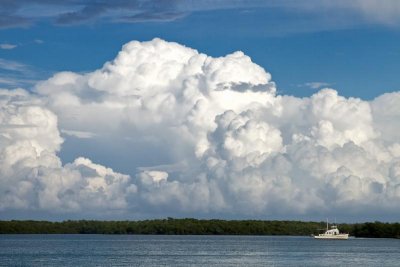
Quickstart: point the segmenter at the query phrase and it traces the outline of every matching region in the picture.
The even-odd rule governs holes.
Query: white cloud
[[[30,87],[35,84],[36,84],[38,80],[38,76],[44,75],[41,71],[23,63],[11,60],[8,60],[0,58],[0,86],[8,88]]]
[[[0,129],[0,185],[1,190],[0,199],[0,211],[15,210],[25,211],[30,210],[42,210],[60,213],[91,211],[95,212],[125,209],[128,205],[122,192],[135,192],[135,186],[129,183],[129,176],[117,173],[108,168],[92,163],[89,159],[79,158],[72,163],[62,166],[60,159],[56,155],[63,141],[60,136],[57,126],[57,119],[56,115],[44,107],[42,102],[25,91],[21,90],[9,91],[0,89],[0,119],[1,125],[8,125]]]
[[[28,70],[29,68],[28,66],[22,63],[10,60],[8,60],[0,58],[0,69],[8,71],[19,72],[24,72]]]
[[[61,133],[78,138],[85,139],[94,137],[96,135],[95,133],[80,131],[69,130],[61,129]]]
[[[301,87],[308,87],[312,89],[318,89],[325,88],[331,86],[331,84],[330,83],[322,82],[308,82],[306,83],[298,85]]]
[[[180,45],[156,39],[149,42],[130,42],[123,47],[115,60],[106,63],[103,68],[87,74],[61,72],[36,86],[37,98],[24,91],[2,91],[0,121],[7,127],[0,128],[0,148],[3,198],[2,211],[36,209],[61,214],[73,212],[85,216],[93,216],[104,210],[108,216],[119,214],[127,216],[205,215],[224,216],[277,216],[290,218],[331,214],[337,217],[370,218],[379,213],[391,218],[400,218],[396,205],[400,200],[400,152],[399,133],[400,99],[397,93],[383,95],[370,102],[355,98],[344,98],[332,89],[324,89],[307,98],[277,95],[270,75],[240,51],[217,59]],[[64,144],[68,149],[84,153],[82,147],[89,139],[110,155],[116,155],[114,162],[137,167],[126,176],[82,157],[62,166],[57,154],[62,144],[58,128],[67,129],[65,138],[89,136],[84,133],[97,133],[74,142]],[[91,214],[85,213],[90,208]]]
[[[349,7],[354,9],[362,13],[368,20],[373,21],[379,23],[391,25],[397,25],[400,21],[399,17],[400,11],[400,2],[395,0],[387,0],[383,1],[375,0],[357,0],[352,3],[347,1],[343,2],[344,5],[348,5]]]
[[[395,26],[398,26],[400,22],[399,18],[400,10],[400,2],[396,0],[352,0],[354,1],[340,0],[333,1],[327,0],[311,0],[307,1],[281,1],[276,5],[283,8],[306,12],[316,15],[321,15],[330,14],[330,17],[334,20],[342,18],[345,24],[352,25],[351,20],[357,24],[371,23]],[[342,23],[343,21],[337,21],[338,24]]]
[[[0,49],[9,50],[13,49],[17,47],[17,45],[13,44],[6,43],[2,43],[1,45],[0,43]]]

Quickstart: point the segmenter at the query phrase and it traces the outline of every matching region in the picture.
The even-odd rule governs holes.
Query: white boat
[[[336,225],[332,225],[331,228],[332,229],[329,229],[329,225],[327,221],[327,227],[325,232],[321,234],[314,236],[315,239],[332,239],[347,240],[349,236],[349,234],[347,233],[340,233],[339,230]]]

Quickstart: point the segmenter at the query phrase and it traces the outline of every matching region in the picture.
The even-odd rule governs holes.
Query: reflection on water
[[[0,266],[97,266],[362,266],[399,266],[400,260],[400,240],[390,239],[350,239],[346,241],[340,240],[315,240],[309,237],[265,236],[154,236],[132,235],[0,235]]]

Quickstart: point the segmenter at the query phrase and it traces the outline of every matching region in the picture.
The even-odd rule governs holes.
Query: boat
[[[316,239],[326,239],[343,240],[347,240],[349,236],[349,234],[347,233],[340,233],[339,229],[338,229],[337,225],[332,225],[330,230],[329,228],[329,225],[327,220],[327,227],[325,232],[321,234],[312,236]]]

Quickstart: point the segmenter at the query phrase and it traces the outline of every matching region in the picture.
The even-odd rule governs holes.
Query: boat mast
[[[328,217],[327,220],[327,232],[329,230],[328,225]]]

